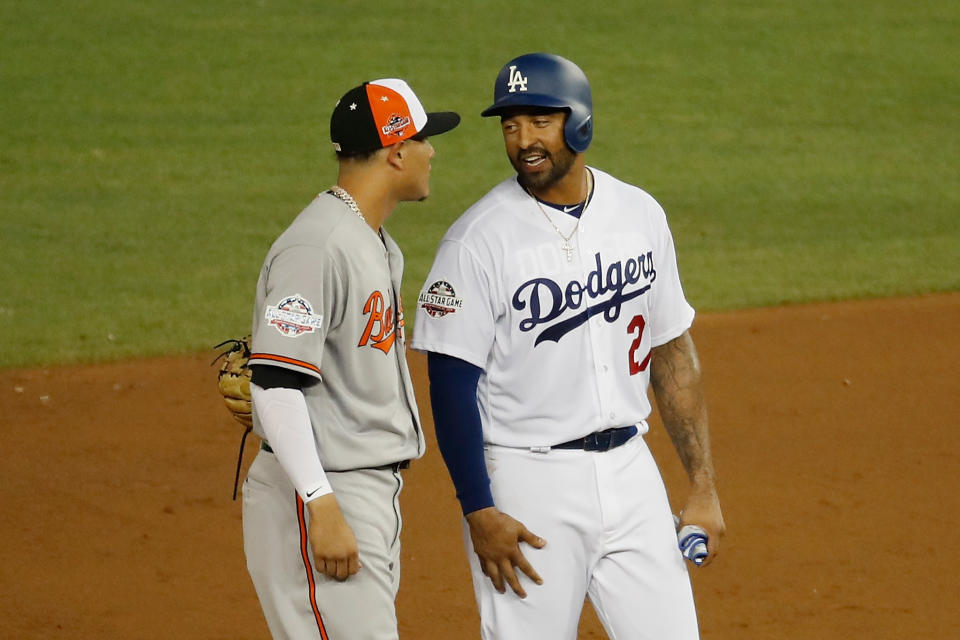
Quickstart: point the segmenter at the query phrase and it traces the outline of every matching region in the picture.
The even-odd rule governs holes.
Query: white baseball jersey
[[[424,444],[413,388],[406,363],[402,309],[399,297],[403,260],[399,247],[384,230],[383,239],[336,197],[327,192],[318,196],[274,243],[267,256],[258,281],[253,323],[251,364],[279,366],[320,378],[322,382],[303,389],[323,468],[328,471],[378,467],[423,456]],[[254,431],[264,436],[255,412]]]
[[[683,295],[672,238],[663,209],[648,193],[592,167],[594,194],[579,220],[554,209],[540,206],[512,177],[500,183],[461,216],[445,234],[419,300],[412,348],[455,356],[483,369],[477,392],[485,443],[508,447],[545,447],[578,438],[598,430],[637,424],[644,433],[651,408],[648,397],[650,349],[676,338],[692,325],[694,311]],[[561,247],[572,232],[570,257]]]

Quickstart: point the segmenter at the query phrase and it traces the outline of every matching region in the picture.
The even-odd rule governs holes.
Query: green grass
[[[327,135],[329,112],[341,92],[365,79],[395,75],[408,79],[430,109],[457,109],[465,118],[458,130],[436,139],[432,197],[424,204],[402,204],[387,226],[408,255],[404,299],[414,300],[445,228],[472,202],[509,173],[496,123],[477,116],[491,99],[493,78],[506,59],[525,51],[550,50],[574,59],[588,72],[594,88],[596,136],[587,161],[649,191],[668,209],[688,297],[699,310],[960,290],[960,81],[955,69],[960,60],[960,4],[945,2],[785,2],[610,1],[593,7],[567,0],[536,6],[503,1],[443,2],[143,1],[93,0],[76,2],[4,2],[0,15],[0,367],[110,359],[202,350],[249,327],[254,283],[268,245],[302,207],[336,175]]]

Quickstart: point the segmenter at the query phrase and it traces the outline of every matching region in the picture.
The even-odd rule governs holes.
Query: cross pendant
[[[564,252],[566,253],[566,257],[568,262],[572,262],[573,255],[574,249],[572,245],[570,244],[568,240],[564,240],[564,241],[561,247]]]

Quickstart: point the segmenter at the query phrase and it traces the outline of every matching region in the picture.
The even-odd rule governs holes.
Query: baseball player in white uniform
[[[717,494],[698,361],[690,333],[694,312],[683,295],[672,238],[663,209],[649,194],[584,163],[584,153],[592,138],[592,100],[588,80],[578,66],[559,56],[529,53],[506,63],[496,81],[493,104],[482,115],[500,117],[508,157],[518,173],[494,187],[453,224],[443,239],[418,302],[413,348],[427,352],[437,439],[465,515],[464,530],[484,639],[573,640],[585,597],[589,597],[610,638],[689,639],[699,637],[694,602],[665,487],[643,438],[651,409],[647,392],[652,383],[663,420],[691,481],[680,525],[699,524],[708,536],[709,561],[717,554],[724,524]]]
[[[402,486],[401,469],[424,453],[424,442],[405,356],[404,318],[400,296],[403,259],[400,249],[382,226],[398,202],[421,200],[429,194],[430,160],[435,151],[427,138],[456,127],[460,117],[453,112],[426,113],[410,87],[400,79],[383,79],[364,83],[344,94],[331,116],[331,137],[340,162],[337,185],[315,197],[269,249],[257,284],[250,357],[255,432],[264,439],[243,488],[243,531],[247,565],[273,638],[390,640],[398,637],[394,603],[399,583],[401,518],[398,500]]]

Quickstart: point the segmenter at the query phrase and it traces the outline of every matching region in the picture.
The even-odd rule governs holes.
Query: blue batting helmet
[[[593,134],[591,89],[586,75],[576,64],[560,56],[543,53],[531,53],[514,58],[503,67],[497,78],[494,90],[494,104],[480,114],[484,117],[500,115],[509,108],[521,106],[547,107],[566,110],[569,114],[564,129],[564,141],[575,152],[583,152],[588,148]]]

